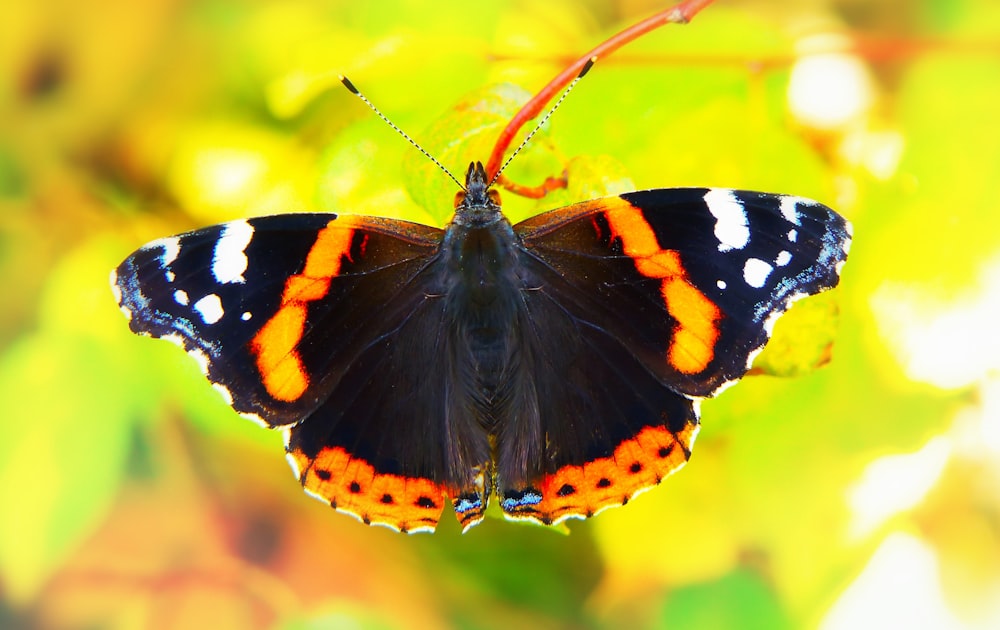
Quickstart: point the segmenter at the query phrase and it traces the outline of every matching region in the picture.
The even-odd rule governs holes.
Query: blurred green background
[[[392,119],[457,172],[485,154],[505,120],[567,63],[621,28],[663,7],[647,0],[419,2],[110,0],[9,2],[0,10],[0,473],[0,628],[694,628],[1000,628],[1000,259],[1000,6],[993,0],[816,0],[809,2],[719,2],[685,27],[667,26],[601,61],[508,173],[527,184],[569,168],[570,188],[538,202],[504,197],[512,219],[611,191],[681,185],[742,187],[814,197],[838,209],[855,224],[855,244],[839,290],[799,306],[779,325],[765,370],[788,376],[753,376],[703,407],[703,428],[689,466],[628,506],[558,531],[490,519],[464,536],[447,513],[436,535],[405,536],[361,525],[305,496],[288,472],[279,437],[238,418],[205,383],[193,362],[172,345],[131,336],[107,286],[108,272],[133,249],[154,238],[237,217],[301,210],[380,214],[442,225],[450,214],[454,187],[335,81],[343,71]]]

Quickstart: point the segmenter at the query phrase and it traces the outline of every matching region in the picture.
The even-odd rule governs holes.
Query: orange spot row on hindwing
[[[296,450],[292,454],[300,470],[305,471],[301,481],[310,493],[327,501],[335,509],[355,516],[366,523],[386,525],[402,531],[433,529],[439,521],[445,505],[445,489],[428,479],[379,473],[368,462],[352,456],[340,447],[326,447],[312,460]]]
[[[571,516],[591,516],[608,507],[621,505],[640,491],[656,486],[661,480],[685,464],[697,430],[697,425],[691,424],[675,435],[664,427],[647,427],[634,437],[620,444],[611,456],[576,466],[567,466],[544,478],[541,483],[542,501],[534,507],[534,517],[548,523],[554,523]]]

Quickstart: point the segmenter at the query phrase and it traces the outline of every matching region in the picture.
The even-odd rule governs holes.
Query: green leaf
[[[530,94],[518,87],[508,84],[501,84],[486,87],[468,94],[419,135],[424,139],[424,148],[454,174],[463,185],[467,166],[474,161],[486,162],[497,137],[514,113],[530,98]],[[411,150],[404,160],[404,174],[407,191],[414,201],[433,215],[439,225],[447,221],[453,211],[456,186],[426,156]],[[538,147],[537,140],[533,140],[533,145]]]
[[[40,304],[40,326],[35,333],[21,337],[0,356],[0,399],[6,404],[0,430],[0,500],[5,516],[0,521],[0,576],[10,597],[19,601],[29,600],[63,558],[98,524],[113,502],[125,469],[137,403],[151,398],[135,378],[135,372],[115,349],[115,330],[128,337],[124,321],[114,303],[107,279],[118,249],[109,241],[97,239],[69,252],[49,275]]]
[[[742,567],[715,581],[686,586],[674,590],[664,604],[660,614],[660,628],[684,628],[688,630],[730,630],[736,628],[744,630],[780,630],[791,626],[773,589],[760,575]]]
[[[751,373],[790,377],[806,374],[829,362],[836,335],[839,310],[836,292],[829,292],[800,301],[779,319],[775,326],[772,338],[763,351],[754,361]]]
[[[130,436],[130,417],[126,400],[113,394],[106,383],[122,374],[121,365],[95,340],[48,333],[22,338],[0,358],[0,399],[5,401],[4,419],[0,426],[0,501],[6,515],[0,520],[0,573],[7,594],[16,601],[29,600],[61,560],[94,528],[111,505],[123,474]]]

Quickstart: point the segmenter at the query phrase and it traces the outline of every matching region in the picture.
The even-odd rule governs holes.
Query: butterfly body
[[[112,285],[134,332],[174,340],[198,358],[208,378],[240,414],[285,433],[288,461],[308,493],[366,522],[408,531],[433,530],[449,498],[463,529],[479,523],[494,493],[505,516],[551,524],[621,505],[685,464],[699,427],[698,402],[741,377],[768,338],[773,321],[797,298],[836,286],[850,241],[850,224],[825,205],[793,197],[714,189],[671,189],[644,191],[575,204],[512,225],[504,216],[481,165],[472,164],[452,222],[444,230],[401,221],[344,215],[299,214],[248,219],[155,241],[129,256],[112,275]]]

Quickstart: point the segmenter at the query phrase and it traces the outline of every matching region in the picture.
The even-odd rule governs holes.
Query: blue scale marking
[[[454,510],[459,513],[464,513],[469,511],[482,509],[482,500],[478,497],[474,499],[462,498],[457,501],[454,506]]]
[[[501,505],[504,510],[511,511],[521,506],[528,505],[535,505],[541,502],[542,498],[541,494],[533,492],[526,492],[519,498],[506,497],[501,500]]]

